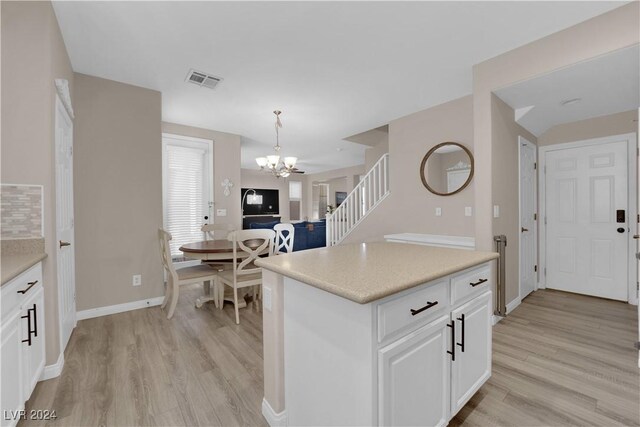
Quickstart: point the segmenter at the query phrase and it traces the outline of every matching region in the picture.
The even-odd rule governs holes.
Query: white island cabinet
[[[1,309],[0,332],[1,373],[0,378],[0,401],[1,417],[0,426],[11,426],[16,425],[24,408],[24,404],[29,398],[37,382],[40,378],[45,365],[44,326],[44,294],[42,282],[42,263],[38,263],[2,286],[0,298]]]
[[[298,256],[294,253],[281,259],[263,262],[261,266],[283,275],[284,401],[287,424],[291,426],[333,425],[436,426],[446,425],[491,375],[491,291],[492,281],[490,263],[497,256],[492,253],[385,243],[348,248],[328,248],[316,252],[311,266],[305,266],[308,255]],[[338,264],[332,275],[329,260]],[[344,269],[351,259],[353,272]]]

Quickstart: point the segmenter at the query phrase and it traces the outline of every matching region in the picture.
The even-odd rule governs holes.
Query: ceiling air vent
[[[190,83],[196,84],[196,85],[213,89],[224,79],[198,71],[191,69],[188,74],[185,80]]]

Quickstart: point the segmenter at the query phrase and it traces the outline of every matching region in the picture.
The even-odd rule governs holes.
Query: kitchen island
[[[491,375],[491,288],[493,283],[490,262],[498,257],[495,253],[381,242],[343,245],[261,259],[255,263],[263,268],[265,391],[263,413],[270,425],[445,425]]]

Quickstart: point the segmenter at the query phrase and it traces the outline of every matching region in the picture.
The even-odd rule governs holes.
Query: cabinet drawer
[[[41,263],[38,263],[3,286],[0,291],[2,296],[0,304],[0,318],[3,320],[14,311],[19,309],[24,300],[37,290],[38,286],[42,284],[42,270]],[[25,294],[17,292],[25,290],[31,285],[29,284],[37,280],[37,284],[29,289]]]
[[[476,295],[479,295],[489,289],[490,289],[492,281],[490,265],[487,263],[452,277],[451,281],[452,295],[452,304],[456,304],[469,298]]]
[[[378,305],[377,309],[378,327],[378,341],[381,342],[394,335],[413,330],[425,324],[436,316],[448,310],[449,306],[449,283],[448,279],[443,279],[435,282],[423,288]]]

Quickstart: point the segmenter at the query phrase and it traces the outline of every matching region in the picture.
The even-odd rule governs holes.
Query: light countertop
[[[44,251],[44,239],[24,239],[20,240],[2,240],[2,252],[0,260],[0,266],[1,286],[3,286],[14,278],[38,263],[48,256]]]
[[[498,253],[444,248],[400,243],[382,242],[340,245],[332,247],[302,251],[260,259],[255,262],[259,266],[361,304],[365,304],[488,261],[498,258]]]

